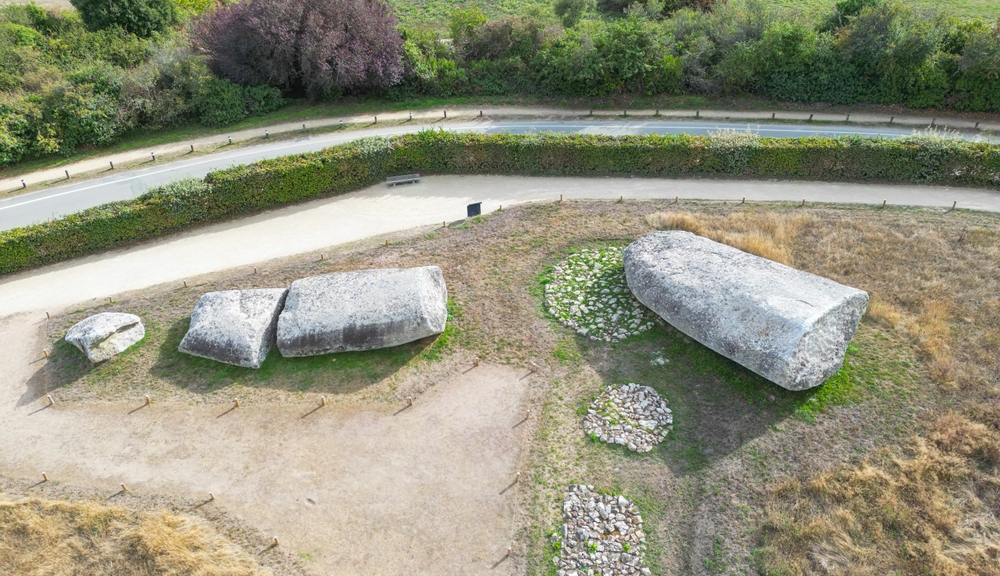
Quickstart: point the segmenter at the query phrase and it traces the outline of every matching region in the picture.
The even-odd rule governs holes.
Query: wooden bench
[[[407,175],[392,176],[387,178],[387,185],[392,186],[399,184],[410,183],[414,183],[420,181],[420,174],[409,174]]]

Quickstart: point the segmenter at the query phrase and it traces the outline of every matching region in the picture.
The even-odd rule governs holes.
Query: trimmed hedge
[[[933,135],[891,140],[857,137],[785,139],[757,137],[747,133],[726,132],[711,136],[659,135],[615,137],[594,135],[562,135],[458,134],[441,131],[428,131],[390,139],[368,138],[318,152],[275,159],[210,173],[204,181],[184,181],[151,191],[134,200],[111,203],[53,221],[0,233],[0,275],[151,239],[197,225],[218,222],[290,204],[349,192],[381,182],[389,175],[413,172],[425,174],[505,174],[598,176],[630,174],[654,177],[702,176],[744,178],[777,178],[809,180],[907,182],[1000,188],[1000,146]]]

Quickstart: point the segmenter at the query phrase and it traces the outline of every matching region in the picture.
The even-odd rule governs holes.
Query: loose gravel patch
[[[643,558],[646,538],[642,528],[642,519],[635,504],[622,496],[599,494],[593,490],[593,486],[581,485],[569,485],[563,505],[565,523],[562,527],[560,553],[552,559],[557,567],[557,576],[577,576],[594,575],[609,576],[650,574],[650,570],[644,566]]]
[[[608,443],[622,445],[635,452],[647,452],[662,441],[672,428],[672,414],[667,401],[650,387],[630,383],[617,388],[610,386],[595,399],[584,418],[584,429],[586,433]]]
[[[626,284],[621,247],[607,247],[596,249],[584,249],[554,267],[545,287],[545,304],[550,314],[579,334],[600,341],[615,342],[640,333],[653,327],[653,314],[634,297]]]

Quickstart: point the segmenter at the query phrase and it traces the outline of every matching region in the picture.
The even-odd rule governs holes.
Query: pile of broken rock
[[[617,388],[610,386],[598,396],[588,410],[583,422],[585,432],[607,443],[622,445],[635,452],[647,452],[662,441],[672,428],[673,419],[667,400],[650,387],[631,383]]]
[[[616,496],[597,493],[590,485],[570,485],[563,504],[564,522],[561,533],[554,536],[561,539],[560,554],[554,558],[558,576],[579,576],[594,575],[611,576],[648,575],[651,571],[642,564],[646,538],[642,528],[642,518],[635,504],[623,496]]]

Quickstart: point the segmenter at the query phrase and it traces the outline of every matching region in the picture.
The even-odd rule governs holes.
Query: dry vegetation
[[[126,394],[139,398],[149,391],[187,401],[239,386],[273,398],[310,391],[367,402],[407,395],[406,386],[431,386],[437,369],[478,355],[491,362],[542,363],[548,385],[537,392],[539,431],[523,466],[530,472],[516,558],[530,574],[552,572],[548,536],[559,523],[559,502],[566,483],[584,482],[629,496],[641,506],[650,537],[649,562],[654,572],[696,574],[764,572],[770,574],[996,574],[1000,495],[1000,387],[1000,283],[996,282],[1000,245],[996,216],[957,212],[693,204],[682,210],[658,202],[569,203],[523,207],[374,248],[351,247],[321,262],[313,254],[261,266],[261,273],[231,272],[189,282],[189,288],[165,287],[124,299],[116,306],[149,319],[147,341],[122,358],[90,371],[67,349],[57,347],[49,372],[38,379],[36,395],[54,390],[60,398],[84,400]],[[663,326],[620,344],[595,343],[576,337],[545,318],[540,303],[539,274],[581,246],[628,241],[656,227],[685,229],[869,291],[873,299],[841,375],[808,394],[784,392]],[[343,269],[440,264],[448,281],[454,316],[447,342],[423,343],[397,357],[383,353],[341,357],[339,363],[269,359],[260,373],[222,368],[175,353],[188,314],[200,294],[211,289],[286,285],[297,277]],[[589,441],[582,435],[577,411],[605,384],[630,381],[651,385],[670,399],[677,423],[666,443],[646,456],[629,455]],[[103,307],[76,312],[51,325],[53,342],[74,321]]]
[[[165,511],[138,512],[122,507],[93,502],[63,502],[35,499],[0,503],[0,573],[22,576],[89,574],[148,576],[261,576],[272,572],[261,568],[252,556],[223,537],[204,520]]]
[[[768,506],[765,523],[766,546],[758,552],[764,568],[771,573],[876,574],[999,574],[1000,566],[1000,407],[997,403],[997,368],[1000,364],[997,265],[1000,259],[997,229],[983,226],[942,227],[918,220],[907,225],[889,227],[861,219],[839,220],[835,226],[823,225],[810,216],[751,213],[711,216],[689,213],[657,213],[648,219],[656,227],[687,230],[790,265],[798,260],[814,271],[869,290],[874,298],[868,314],[914,342],[932,377],[948,391],[950,410],[936,419],[923,436],[912,437],[905,449],[887,449],[853,467],[840,467],[784,482],[775,491],[775,501]]]

